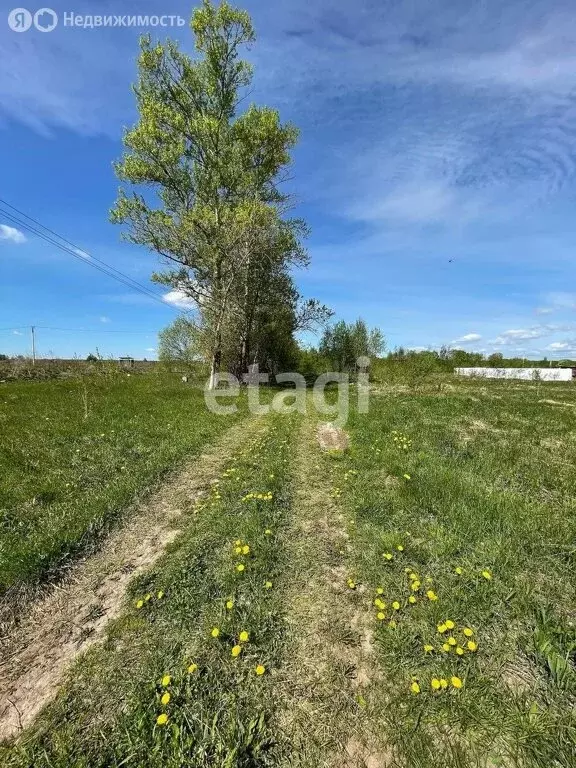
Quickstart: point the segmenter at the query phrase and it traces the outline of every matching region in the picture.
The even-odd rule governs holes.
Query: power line
[[[9,220],[77,259],[116,280],[126,286],[141,293],[174,311],[181,311],[172,304],[166,301],[156,293],[124,273],[100,259],[89,254],[74,243],[42,224],[37,220],[16,208],[0,197],[0,202],[7,206],[18,214],[38,226],[33,226],[0,207],[0,213]]]
[[[139,331],[119,329],[110,329],[98,328],[94,329],[78,328],[68,328],[34,325],[35,329],[68,332],[79,333],[77,332],[98,333],[119,333],[123,334],[150,335],[157,335],[157,331],[152,330],[144,331]],[[23,326],[11,328],[0,328],[0,332],[6,331],[27,330],[32,326],[28,325],[29,326]]]

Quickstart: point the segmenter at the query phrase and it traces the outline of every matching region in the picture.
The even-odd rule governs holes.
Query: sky
[[[301,132],[288,187],[297,201],[296,213],[311,225],[309,269],[294,275],[302,294],[320,299],[348,322],[360,317],[384,330],[388,347],[437,348],[443,344],[488,353],[557,359],[576,355],[576,5],[564,0],[384,0],[244,0],[257,32],[257,42],[246,55],[256,69],[250,100],[279,109],[282,119],[296,124]],[[122,154],[121,133],[137,119],[131,83],[135,80],[139,33],[176,38],[192,54],[190,28],[63,27],[63,12],[85,15],[175,14],[189,19],[193,5],[179,0],[96,0],[71,3],[50,0],[60,20],[54,31],[12,31],[8,24],[9,2],[0,12],[0,198],[66,238],[79,251],[75,257],[42,240],[0,212],[0,353],[30,353],[30,325],[36,326],[37,352],[42,356],[129,355],[154,359],[158,331],[177,316],[179,296],[164,296],[170,307],[93,269],[95,259],[102,259],[161,297],[167,292],[148,280],[160,263],[155,255],[121,240],[122,229],[107,220],[118,186],[111,163]]]

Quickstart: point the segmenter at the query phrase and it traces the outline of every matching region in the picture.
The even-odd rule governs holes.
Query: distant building
[[[500,379],[514,379],[534,381],[536,380],[547,381],[571,381],[576,375],[576,369],[568,368],[501,368],[479,367],[472,367],[468,368],[454,368],[454,374],[469,377]]]
[[[122,367],[131,368],[134,366],[135,359],[129,356],[124,356],[119,358],[119,362]]]

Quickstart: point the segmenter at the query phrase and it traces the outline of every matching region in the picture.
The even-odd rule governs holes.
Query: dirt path
[[[76,657],[103,638],[106,625],[121,612],[128,583],[136,575],[150,567],[162,554],[166,546],[179,535],[181,517],[191,509],[192,503],[219,473],[231,454],[245,442],[248,436],[261,428],[262,420],[252,418],[233,427],[207,452],[195,459],[173,479],[138,506],[125,525],[111,534],[99,551],[74,566],[66,580],[35,604],[12,636],[5,638],[0,649],[0,740],[13,738],[28,726],[46,704],[55,696],[67,669]]]
[[[351,590],[348,583],[346,555],[350,547],[345,518],[334,494],[332,482],[320,445],[330,449],[334,439],[326,446],[325,431],[312,419],[305,419],[296,449],[294,513],[291,546],[293,582],[288,604],[288,620],[292,637],[290,659],[282,682],[284,703],[279,725],[292,749],[284,762],[294,768],[382,768],[388,764],[388,758],[374,747],[364,709],[364,693],[375,677],[370,661],[373,651],[368,597],[361,586]],[[336,473],[344,474],[344,461],[334,462]],[[347,445],[347,436],[343,434],[341,444]]]

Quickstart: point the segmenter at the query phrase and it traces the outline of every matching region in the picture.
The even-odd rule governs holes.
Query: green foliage
[[[373,358],[377,357],[383,352],[385,344],[384,337],[380,329],[376,328],[369,329],[363,319],[358,319],[355,323],[347,324],[343,319],[325,330],[319,345],[319,353],[329,359],[334,370],[351,372],[356,370],[358,358],[363,357]]]
[[[191,366],[206,357],[206,337],[196,323],[184,316],[179,316],[168,326],[159,332],[158,354],[159,360],[164,363],[177,362]]]

